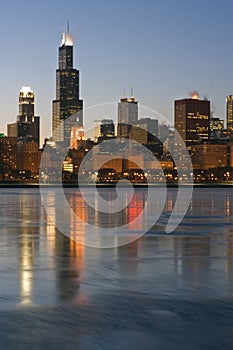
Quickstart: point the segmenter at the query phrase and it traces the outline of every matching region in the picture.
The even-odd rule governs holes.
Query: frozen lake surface
[[[189,209],[183,221],[172,234],[164,234],[164,228],[176,199],[176,189],[170,189],[163,213],[155,226],[143,237],[126,246],[109,249],[92,248],[69,239],[56,229],[43,208],[39,189],[1,188],[0,218],[0,349],[78,349],[83,350],[107,349],[180,349],[232,349],[233,339],[233,190],[229,188],[195,188]],[[108,227],[115,221],[113,215],[109,221],[106,216],[97,217],[85,205],[80,198],[79,189],[65,189],[68,201],[74,210],[85,220]],[[130,217],[136,215],[146,199],[141,190],[137,189],[135,200],[125,215],[115,220],[124,222]],[[102,189],[103,195],[111,199],[113,189]],[[50,201],[56,200],[51,188]],[[85,243],[85,231],[80,231],[83,237]]]

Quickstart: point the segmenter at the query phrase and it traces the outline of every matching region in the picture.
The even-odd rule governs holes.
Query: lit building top
[[[32,87],[24,86],[20,91],[20,97],[21,97],[25,98],[30,97],[30,98],[34,96],[34,94],[31,88]]]
[[[199,94],[197,92],[193,92],[192,95],[192,97],[190,98],[197,100],[199,99]]]

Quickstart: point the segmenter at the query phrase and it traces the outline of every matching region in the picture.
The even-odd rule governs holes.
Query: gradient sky
[[[227,94],[233,94],[233,47],[232,43],[233,23],[233,0],[197,0],[193,1],[183,0],[120,0],[116,1],[106,0],[75,0],[53,1],[37,0],[5,1],[0,3],[0,31],[1,35],[0,78],[0,101],[1,105],[0,132],[6,132],[6,124],[15,121],[18,110],[18,94],[22,86],[31,86],[36,95],[36,114],[41,116],[42,138],[51,134],[51,102],[55,97],[55,71],[57,67],[57,52],[61,35],[62,23],[69,18],[71,31],[75,39],[75,67],[81,70],[81,96],[84,100],[85,107],[104,102],[118,101],[126,88],[126,95],[130,95],[131,86],[134,86],[134,94],[140,104],[157,110],[173,123],[173,99],[188,97],[190,90],[197,90],[201,97],[206,96],[211,100],[215,115],[225,117],[225,98]],[[85,128],[90,128],[94,117],[84,116]],[[96,119],[106,115],[95,115]],[[106,117],[116,117],[110,114]]]

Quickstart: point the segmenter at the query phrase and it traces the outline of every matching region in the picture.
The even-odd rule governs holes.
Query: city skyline
[[[171,1],[148,1],[144,4],[130,1],[121,1],[116,4],[110,4],[106,1],[102,0],[97,8],[92,1],[70,1],[65,4],[59,1],[47,3],[43,1],[39,3],[22,4],[12,1],[11,5],[15,10],[9,19],[9,4],[5,3],[1,5],[2,20],[0,26],[2,33],[7,33],[5,44],[7,55],[2,57],[2,66],[11,67],[2,72],[0,88],[1,93],[0,101],[2,106],[0,127],[1,132],[6,132],[6,125],[13,120],[17,114],[17,95],[21,86],[32,86],[36,97],[36,115],[41,115],[41,139],[51,135],[51,123],[52,117],[51,102],[55,97],[55,73],[57,66],[57,47],[60,41],[62,29],[62,23],[69,19],[72,33],[75,40],[74,64],[79,68],[81,77],[81,91],[80,96],[84,101],[84,109],[92,105],[109,102],[117,102],[123,95],[124,87],[128,96],[132,85],[139,103],[158,111],[173,124],[173,100],[181,98],[186,98],[191,90],[198,90],[201,99],[205,94],[214,106],[213,110],[215,115],[225,119],[226,111],[225,98],[233,92],[232,74],[229,70],[233,55],[226,33],[230,33],[232,26],[231,15],[233,7],[232,1],[227,0],[217,3],[197,1],[193,3],[184,1],[175,4]],[[101,117],[118,118],[114,115],[97,115],[91,119],[84,119],[84,125],[87,129],[93,127],[92,121]],[[21,21],[23,15],[28,21]]]

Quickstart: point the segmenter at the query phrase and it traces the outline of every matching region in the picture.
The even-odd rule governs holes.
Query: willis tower
[[[59,49],[59,59],[58,61],[59,67],[56,71],[56,100],[53,100],[52,107],[52,132],[55,142],[62,142],[65,147],[70,147],[70,144],[72,128],[80,129],[80,132],[83,132],[83,101],[79,97],[79,70],[73,68],[73,40],[69,30],[69,24],[67,24],[67,33],[63,29],[62,37]]]

